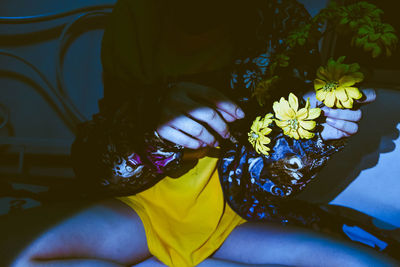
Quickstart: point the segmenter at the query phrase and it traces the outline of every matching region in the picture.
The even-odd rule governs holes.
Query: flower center
[[[251,135],[253,139],[258,139],[259,137],[259,135],[253,132],[252,131]]]
[[[329,92],[334,90],[339,86],[339,82],[335,81],[333,81],[326,83],[326,84],[323,89],[323,90],[328,91],[329,91]]]
[[[291,128],[295,130],[297,130],[299,126],[298,120],[296,119],[293,119],[289,120],[290,129]]]

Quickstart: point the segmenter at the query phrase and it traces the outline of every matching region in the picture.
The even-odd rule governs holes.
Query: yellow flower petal
[[[310,107],[310,98],[307,98],[306,104],[305,107],[307,109],[311,108]]]
[[[347,101],[348,97],[344,88],[339,88],[334,92],[336,93],[336,97],[340,100],[343,101]]]
[[[336,103],[336,107],[340,109],[344,109],[344,108],[340,101],[337,101]]]
[[[322,102],[325,100],[327,93],[328,92],[324,90],[320,90],[316,92],[316,96],[317,100],[318,100]]]
[[[270,128],[265,128],[260,131],[264,136],[269,134],[270,132],[271,134],[272,129]]]
[[[326,84],[326,82],[320,79],[315,79],[314,82],[314,88],[317,90],[323,88]]]
[[[298,130],[300,137],[306,139],[310,139],[314,137],[315,135],[315,134],[305,130],[303,128],[299,128]]]
[[[298,98],[292,93],[290,93],[289,96],[289,104],[292,109],[296,112],[297,112],[298,108]]]
[[[358,88],[354,87],[348,87],[345,89],[347,93],[349,96],[350,97],[354,99],[360,99],[362,96],[362,94]]]
[[[288,125],[288,121],[283,121],[275,120],[276,125],[281,128],[287,127]]]
[[[321,115],[321,109],[319,108],[313,108],[309,110],[308,113],[308,117],[305,119],[312,120],[313,120],[317,118]]]
[[[353,107],[353,100],[354,99],[350,98],[346,101],[342,101],[341,103],[345,108],[349,109]]]
[[[267,115],[266,113],[265,119],[269,119],[273,118],[274,115],[272,113],[268,113]]]
[[[303,120],[307,118],[308,114],[308,109],[306,108],[302,108],[297,112],[296,116],[297,120]]]
[[[282,117],[284,117],[281,110],[280,105],[280,103],[276,101],[273,104],[273,109],[275,113],[275,117],[281,120],[285,119]]]
[[[291,137],[297,140],[301,138],[300,137],[297,131],[292,131],[291,134],[292,136]]]
[[[313,130],[316,126],[316,122],[314,121],[299,121],[300,126],[302,126],[299,128],[303,128],[307,130]]]
[[[279,106],[280,112],[281,110],[281,115],[283,115],[283,119],[287,120],[290,119],[294,118],[295,114],[295,111],[290,107],[289,102],[282,97],[280,100]]]
[[[331,108],[334,106],[336,98],[334,93],[332,92],[328,92],[324,102],[325,105]]]
[[[340,86],[344,86],[345,87],[354,85],[357,82],[352,75],[347,75],[342,77],[341,77],[339,81]]]
[[[287,135],[291,137],[293,136],[290,136],[291,128],[288,126],[283,128],[282,129],[285,135]]]

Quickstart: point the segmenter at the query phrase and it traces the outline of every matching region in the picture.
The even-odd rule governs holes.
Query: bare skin
[[[129,266],[133,265],[144,266],[163,266],[148,251],[144,229],[139,217],[133,210],[118,200],[112,199],[90,205],[50,226],[31,241],[27,247],[17,256],[12,266]],[[343,266],[350,263],[354,266],[395,266],[391,260],[380,255],[371,250],[319,235],[305,230],[268,224],[247,223],[235,229],[229,237],[211,258],[205,260],[198,266],[270,266],[276,264],[287,266]],[[193,149],[209,146],[216,146],[217,139],[203,126],[204,122],[222,138],[227,138],[229,134],[228,123],[244,117],[239,107],[213,89],[194,84],[182,83],[171,94],[164,109],[163,118],[165,122],[158,129],[160,135],[169,140]],[[325,114],[330,118],[324,126],[323,137],[328,140],[349,136],[357,132],[357,122],[362,118],[359,110],[350,111],[325,109]],[[18,230],[18,224],[23,224],[31,219],[27,218],[16,220],[15,218],[9,221],[10,225],[1,228]],[[366,96],[363,104],[375,100],[374,91],[364,91]],[[36,217],[40,222],[45,224],[47,217]],[[192,90],[200,90],[201,94],[196,94]],[[177,131],[181,133],[180,138],[176,138]],[[208,105],[204,107],[204,100]]]
[[[15,267],[24,266],[40,267],[51,266],[111,266],[165,266],[149,254],[143,227],[140,219],[134,211],[123,203],[115,199],[111,199],[87,207],[78,212],[72,214],[39,234],[16,258],[11,266]],[[371,250],[319,235],[305,230],[271,224],[246,223],[235,229],[224,243],[211,258],[205,260],[198,266],[295,266],[396,266],[393,262]],[[24,226],[28,220],[43,223],[45,227],[49,219],[45,217],[34,217],[33,213],[22,218],[14,218],[8,222],[15,227],[2,228],[7,230],[8,235],[13,236],[18,235],[14,231],[19,231],[19,225]],[[26,240],[18,239],[20,243]],[[6,246],[3,250],[8,251]]]

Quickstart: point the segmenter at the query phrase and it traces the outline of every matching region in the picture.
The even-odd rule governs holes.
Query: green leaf
[[[367,42],[367,38],[365,37],[359,38],[359,37],[355,39],[355,43],[357,47],[361,47],[365,45]]]
[[[342,56],[338,58],[337,62],[339,63],[343,63],[346,58],[346,56]]]
[[[355,29],[356,28],[358,24],[356,20],[355,22],[354,20],[350,22],[349,25],[351,29]]]
[[[364,50],[367,51],[371,51],[377,47],[380,47],[376,44],[374,43],[370,43],[368,42],[364,44]]]
[[[360,65],[357,63],[352,63],[354,64],[350,64],[349,68],[349,72],[356,72],[360,69]]]
[[[346,17],[345,17],[340,20],[340,24],[347,24],[349,21],[350,20]]]
[[[366,28],[368,27],[362,27],[358,30],[358,34],[361,35],[366,35],[370,33],[370,31]]]
[[[372,52],[372,57],[375,58],[379,56],[381,54],[382,50],[379,46],[378,46],[374,47],[374,48]]]
[[[381,39],[385,46],[390,46],[394,43],[394,39],[390,38],[387,34],[385,34],[381,36]]]
[[[370,34],[369,36],[369,40],[374,42],[378,40],[380,38],[381,34],[377,33],[373,33],[375,34]]]

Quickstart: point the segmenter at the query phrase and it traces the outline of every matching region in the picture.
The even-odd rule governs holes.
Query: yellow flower
[[[286,135],[297,140],[301,138],[304,139],[309,139],[313,138],[315,134],[309,131],[314,130],[316,126],[316,122],[312,120],[314,120],[320,116],[321,112],[320,108],[310,108],[310,103],[309,99],[308,99],[304,108],[299,109],[298,99],[292,92],[289,95],[289,101],[288,101],[282,97],[279,102],[277,101],[274,102],[273,107],[275,114],[276,119],[275,120],[276,125],[282,129],[285,135]]]
[[[356,83],[360,82],[364,79],[364,75],[359,70],[360,68],[358,64],[343,64],[345,57],[340,57],[336,62],[331,58],[328,62],[326,67],[320,67],[317,72],[317,77],[314,81],[314,87],[316,91],[316,98],[324,103],[327,107],[348,108],[352,108],[353,106],[354,99],[361,99],[362,94],[357,87],[353,87]]]
[[[266,103],[266,102],[270,97],[271,90],[278,79],[278,76],[273,76],[272,78],[263,80],[257,84],[257,85],[252,95],[254,98],[255,96],[260,106],[264,106]]]
[[[257,153],[265,155],[269,155],[268,151],[271,149],[266,146],[272,141],[267,136],[272,130],[272,129],[268,127],[273,121],[272,119],[273,115],[273,114],[269,113],[263,118],[260,117],[262,116],[258,116],[253,122],[252,127],[251,125],[251,130],[248,134],[248,139],[249,141],[255,149]]]

